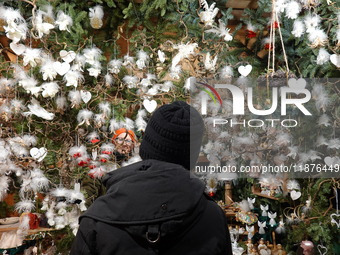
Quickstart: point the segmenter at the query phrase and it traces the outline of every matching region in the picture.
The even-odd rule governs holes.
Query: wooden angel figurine
[[[256,246],[253,246],[251,250],[251,251],[250,255],[259,255],[257,251],[257,250]]]
[[[263,238],[261,238],[259,242],[258,248],[259,252],[260,255],[271,255],[271,250],[269,249],[268,248],[265,243]]]
[[[277,244],[277,250],[275,254],[276,255],[286,255],[287,254],[283,249],[283,248],[281,244]]]
[[[251,254],[252,249],[254,246],[252,242],[252,239],[248,238],[246,245],[247,245],[247,254]]]

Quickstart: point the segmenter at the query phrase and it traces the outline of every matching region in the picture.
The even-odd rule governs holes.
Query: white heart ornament
[[[290,192],[290,197],[291,195],[292,200],[296,200],[301,197],[301,192],[298,192],[294,190]]]
[[[53,67],[56,72],[60,75],[62,76],[67,73],[70,69],[70,64],[66,62],[62,63],[61,63],[57,61],[53,63]]]
[[[251,72],[252,68],[252,67],[251,65],[248,65],[244,66],[240,66],[238,67],[238,71],[242,76],[246,77]]]
[[[21,44],[17,44],[12,42],[11,44],[10,42],[10,47],[16,55],[20,55],[24,53],[26,49],[25,45]]]
[[[61,50],[59,54],[64,61],[68,63],[72,62],[75,58],[76,57],[76,53],[74,51],[70,51],[68,52],[64,50]]]
[[[42,147],[39,149],[34,147],[30,150],[30,154],[33,158],[39,162],[40,162],[44,159],[47,154],[47,149],[43,147]]]
[[[339,158],[337,157],[332,157],[326,156],[328,157],[325,157],[324,161],[328,166],[332,166],[339,163],[338,160],[339,162]]]
[[[339,214],[334,213],[330,215],[331,219],[331,223],[332,223],[336,224],[339,229],[340,227],[340,219],[339,221],[340,214]],[[333,217],[335,216],[337,219],[337,220]]]
[[[147,99],[146,98],[143,102],[143,104],[146,110],[150,113],[152,113],[157,107],[157,102],[155,100],[151,100],[151,101]]]
[[[324,255],[327,254],[327,250],[328,251],[327,247],[324,246],[320,244],[318,244],[317,246],[318,252],[319,250],[320,255]]]
[[[304,89],[306,85],[306,81],[302,78],[301,78],[297,80],[294,78],[292,78],[288,80],[288,85],[290,88],[297,89]]]
[[[90,101],[91,97],[92,97],[90,92],[89,91],[85,91],[81,90],[80,92],[82,100],[86,103]]]
[[[340,68],[340,56],[336,54],[332,54],[330,57],[330,61],[337,67]]]

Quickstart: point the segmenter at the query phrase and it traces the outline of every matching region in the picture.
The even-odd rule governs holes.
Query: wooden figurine
[[[268,248],[265,243],[263,238],[261,238],[259,242],[258,248],[259,252],[260,255],[271,255],[271,250],[269,249]]]

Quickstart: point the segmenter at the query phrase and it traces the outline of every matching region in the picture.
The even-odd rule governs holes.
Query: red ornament
[[[100,141],[100,140],[96,138],[91,140],[92,143],[96,143]]]
[[[207,194],[211,197],[213,197],[215,193],[214,192],[210,192]]]
[[[246,36],[249,40],[251,38],[255,38],[257,35],[257,33],[253,31],[247,29],[246,32]]]
[[[107,160],[103,158],[99,160],[103,162],[103,163],[107,162]]]
[[[103,151],[102,153],[104,154],[111,155],[112,152],[110,151]]]
[[[73,155],[74,158],[81,157],[81,154],[79,152]]]
[[[274,24],[274,29],[277,29],[280,25],[281,27],[281,23],[278,23],[276,20]],[[269,30],[271,27],[271,23],[268,27]]]
[[[90,165],[89,168],[92,169],[96,168],[96,166],[94,165]]]
[[[267,43],[264,45],[264,49],[267,51],[269,51],[273,50],[273,44]]]

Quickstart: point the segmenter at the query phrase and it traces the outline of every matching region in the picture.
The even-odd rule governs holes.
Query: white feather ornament
[[[124,120],[123,127],[124,127],[129,130],[132,129],[133,129],[134,125],[134,121],[131,119],[127,117],[125,117],[125,122]]]
[[[330,58],[330,55],[325,48],[320,48],[317,58],[317,61],[316,61],[318,65],[322,65],[328,62]]]
[[[203,6],[204,11],[200,12],[199,17],[200,15],[200,20],[203,22],[206,27],[210,27],[213,24],[215,16],[216,16],[219,10],[218,8],[215,8],[216,3],[214,2],[209,8],[208,2],[207,4],[206,0],[202,0],[201,2],[202,8]]]
[[[77,116],[77,120],[80,126],[81,125],[85,123],[88,127],[90,124],[90,119],[92,118],[93,114],[93,112],[88,110],[89,109],[83,109],[79,111]]]
[[[6,21],[7,25],[7,26],[2,27],[5,29],[6,35],[9,39],[10,39],[15,43],[19,42],[22,39],[26,39],[26,35],[28,30],[27,25],[25,20],[21,15],[19,10],[15,10],[12,8],[4,8],[6,9],[2,9],[1,17]]]
[[[287,153],[287,157],[291,157],[291,158],[295,159],[298,154],[298,152],[299,146],[292,146],[288,147],[288,148],[290,152],[288,155]]]
[[[173,79],[178,79],[181,77],[179,76],[182,72],[182,70],[180,65],[175,65],[177,66],[171,66],[169,72],[169,76]]]
[[[164,92],[168,92],[176,87],[174,85],[172,82],[173,81],[168,81],[164,82],[162,85],[161,83],[160,90]]]
[[[207,30],[205,30],[205,32],[212,33],[214,33],[221,37],[226,41],[231,41],[233,38],[231,34],[229,33],[230,29],[226,27],[225,23],[220,19],[219,20],[219,27],[213,26],[212,24],[212,28]]]
[[[50,82],[48,83],[44,83],[40,86],[45,90],[42,92],[42,96],[45,98],[48,97],[53,98],[58,93],[59,89],[59,85],[55,82]]]
[[[52,81],[52,80],[56,78],[57,74],[53,66],[54,61],[52,59],[48,58],[49,59],[44,60],[42,65],[41,66],[40,71],[43,75],[43,80],[47,80],[48,79]]]
[[[322,30],[318,28],[316,29],[308,35],[308,38],[311,43],[312,43],[311,48],[316,48],[321,47],[326,45],[328,37],[326,33]]]
[[[83,71],[83,69],[82,69],[86,62],[86,57],[78,53],[75,58],[73,62],[73,64],[71,68],[71,70],[76,71],[84,72]]]
[[[95,7],[91,8],[89,8],[89,13],[90,23],[93,28],[97,29],[101,28],[103,24],[102,20],[104,16],[104,14],[103,7],[100,5],[96,5]]]
[[[205,69],[210,72],[215,72],[216,65],[218,57],[217,53],[213,59],[210,58],[210,52],[208,52],[205,57],[204,64]]]
[[[3,7],[6,9],[2,9],[1,15],[2,14],[3,16],[1,17],[8,21],[12,21],[16,23],[16,24],[25,23],[26,23],[25,19],[22,16],[19,10],[14,9],[9,7],[7,8]]]
[[[47,219],[48,219],[48,223],[50,226],[54,226],[55,225],[55,221],[54,220],[55,214],[53,210],[53,208],[49,208],[46,212],[45,214]]]
[[[112,86],[112,85],[114,81],[113,77],[108,73],[104,76],[104,78],[105,86],[109,87]]]
[[[231,66],[227,65],[221,70],[220,74],[221,72],[220,78],[223,79],[227,79],[233,77],[233,70]]]
[[[98,141],[96,140],[100,140],[100,136],[99,136],[98,132],[94,131],[90,133],[86,136],[87,141],[90,142],[94,143]]]
[[[321,126],[322,126],[322,125],[327,127],[328,126],[332,124],[329,123],[330,119],[325,113],[323,114],[322,114],[318,120],[318,125]]]
[[[299,182],[293,179],[289,180],[287,182],[287,189],[288,191],[295,190],[300,190],[300,186]]]
[[[70,91],[68,95],[68,98],[71,102],[71,108],[76,107],[77,109],[81,103],[81,99],[82,101],[80,91],[76,90],[77,91]]]
[[[68,105],[66,97],[62,96],[58,96],[56,99],[57,111],[63,112],[67,110],[66,109],[68,108]]]
[[[93,65],[100,59],[102,52],[100,49],[94,46],[93,47],[84,49],[83,52],[83,54],[86,60],[85,61],[91,65]]]
[[[30,111],[26,112],[23,113],[24,116],[29,116],[33,114],[44,119],[48,120],[52,120],[54,117],[55,116],[54,113],[50,113],[45,110],[45,109],[41,107],[39,102],[33,98],[32,97],[31,103],[33,104],[28,104],[28,107]]]
[[[123,79],[123,80],[128,86],[128,88],[136,88],[136,85],[139,79],[137,79],[139,78],[135,76],[125,75]]]
[[[105,143],[99,148],[101,149],[101,153],[104,154],[111,155],[113,151],[115,148],[114,144],[112,143]]]
[[[74,189],[69,191],[68,196],[68,202],[73,203],[78,203],[77,199],[78,200],[86,201],[85,200],[84,193],[80,192],[80,183],[76,183],[75,182]]]
[[[14,113],[18,113],[22,111],[27,109],[24,105],[23,101],[18,99],[12,99],[10,102],[11,105],[14,112]]]
[[[10,106],[6,103],[5,103],[0,106],[0,115],[5,121],[9,121],[11,119],[12,115],[12,111]]]
[[[43,15],[46,14],[46,13],[41,10],[38,10],[35,15],[35,17],[34,21],[36,30],[38,33],[38,38],[42,38],[43,36],[48,34],[50,33],[50,29],[53,29],[54,27],[55,26],[47,22],[43,22]]]
[[[43,10],[45,14],[44,15],[44,21],[49,22],[47,23],[54,24],[55,22],[55,17],[54,13],[53,6],[52,6],[49,4],[42,6],[41,10],[42,9]]]
[[[110,132],[111,133],[112,133],[116,130],[120,128],[121,128],[120,123],[121,122],[117,122],[117,120],[113,118],[113,119],[110,120],[109,128]]]
[[[75,146],[71,147],[68,153],[74,158],[83,157],[83,156],[87,157],[87,151],[85,146],[83,145],[79,146]]]
[[[73,224],[73,228],[71,225],[71,227],[73,230],[74,235],[76,235],[79,225],[78,224],[78,220],[76,220]],[[78,207],[82,212],[87,210],[85,203],[85,201],[83,201],[79,204],[77,204]]]
[[[188,42],[187,44],[183,44],[183,43],[176,45],[173,46],[173,49],[177,49],[178,51],[178,53],[173,57],[172,62],[172,67],[175,67],[182,59],[187,58],[190,56],[188,55],[194,54],[196,49],[197,49],[198,45],[197,43],[192,43]]]
[[[1,78],[0,81],[0,91],[4,91],[4,92],[9,90],[13,88],[14,84],[14,83],[13,79]]]
[[[12,63],[10,67],[14,69],[13,75],[15,79],[16,80],[20,80],[27,79],[29,77],[23,68],[17,64]]]
[[[143,78],[140,83],[140,85],[146,88],[146,87],[154,85],[152,83],[153,80],[157,80],[156,76],[153,74],[148,73],[146,78]]]
[[[143,69],[147,66],[147,62],[149,58],[149,57],[146,52],[145,52],[142,50],[140,50],[137,55],[138,57],[138,61],[137,59],[136,64],[139,69]]]
[[[15,204],[15,211],[17,211],[20,215],[20,213],[27,212],[27,211],[30,212],[35,209],[35,206],[33,202],[31,201],[33,200],[21,198],[21,201]]]
[[[55,228],[56,230],[65,228],[66,226],[65,218],[62,216],[58,216],[54,218],[55,226]]]
[[[63,80],[66,81],[66,86],[75,86],[73,87],[77,88],[78,84],[83,82],[84,81],[84,77],[80,71],[76,70],[70,70],[63,76]]]
[[[124,56],[124,61],[122,65],[125,66],[133,66],[135,62],[134,59],[134,57],[131,57],[129,54],[128,52],[128,54]]]
[[[58,198],[64,198],[68,197],[70,191],[67,189],[63,187],[59,187],[51,191],[51,195]]]
[[[328,142],[328,149],[339,149],[340,147],[340,140],[336,138],[332,139],[331,138]]]
[[[106,101],[104,102],[99,103],[98,107],[102,113],[107,117],[105,118],[109,118],[111,114],[111,107],[109,102]]]
[[[7,196],[7,192],[9,187],[9,183],[10,179],[6,175],[2,175],[1,177],[0,175],[0,201],[4,201],[2,200]]]
[[[23,65],[25,66],[29,64],[30,64],[31,67],[36,67],[37,65],[37,61],[38,63],[41,57],[42,51],[42,50],[38,48],[26,48],[25,52],[23,54]]]
[[[22,237],[26,237],[24,236],[28,235],[28,231],[30,228],[29,224],[30,220],[30,217],[28,215],[24,215],[21,220],[20,223],[17,233],[18,234]]]
[[[19,80],[19,86],[22,86],[27,92],[28,94],[30,89],[30,88],[35,87],[38,83],[38,81],[33,77],[29,77],[28,75],[25,79]]]
[[[57,19],[55,23],[58,26],[60,31],[65,31],[66,29],[69,33],[70,32],[69,27],[72,27],[73,21],[71,17],[67,15],[62,11],[59,11],[57,17]]]
[[[93,179],[100,178],[103,176],[104,172],[102,168],[103,167],[98,167],[91,169],[88,173],[88,175],[92,177]]]
[[[158,57],[161,63],[164,63],[165,61],[165,53],[160,50],[158,50]]]
[[[328,145],[328,142],[326,138],[322,135],[321,135],[317,137],[316,146],[319,147],[323,145]]]
[[[65,202],[58,202],[55,208],[57,209],[55,210],[58,210],[57,214],[62,216],[62,215],[66,214],[67,203]]]
[[[90,69],[89,67],[88,69],[90,77],[91,76],[97,77],[101,72],[101,65],[99,61],[95,61]]]
[[[326,112],[327,108],[331,102],[331,101],[329,98],[327,91],[325,91],[325,90],[321,84],[315,84],[313,87],[312,93],[312,97],[315,101],[315,105],[318,111],[321,109],[324,111],[322,112]]]
[[[101,127],[106,123],[107,117],[106,118],[105,114],[95,114],[93,120],[94,118],[94,122],[100,127]]]
[[[122,61],[117,59],[113,59],[115,60],[111,60],[108,64],[108,66],[111,68],[107,69],[112,73],[117,74],[121,71],[120,70],[122,63]]]
[[[144,119],[146,116],[146,112],[143,108],[142,110],[139,110],[136,117],[135,124],[136,127],[138,131],[142,132],[145,131],[146,125],[147,127],[147,123]]]

